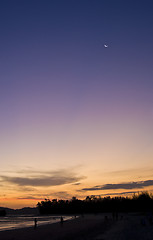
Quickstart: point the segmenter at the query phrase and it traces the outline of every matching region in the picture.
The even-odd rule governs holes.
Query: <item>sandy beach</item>
[[[146,217],[139,215],[131,215],[133,214],[124,215],[123,218],[120,215],[118,220],[113,220],[111,214],[107,214],[107,219],[105,214],[100,215],[86,215],[82,217],[77,218],[70,221],[65,221],[62,225],[59,223],[41,226],[38,225],[37,229],[32,228],[28,228],[13,230],[4,231],[0,232],[0,240],[28,240],[26,239],[33,240],[91,240],[137,240],[135,239],[144,240],[153,240],[153,225],[151,225]],[[142,220],[145,220],[145,225],[142,224]]]
[[[95,240],[138,240],[136,239],[143,240],[153,240],[153,222],[150,222],[148,216],[139,214],[126,214],[128,215],[124,215],[123,219],[120,219],[113,224],[111,226],[108,231],[106,231],[102,234],[93,239]]]

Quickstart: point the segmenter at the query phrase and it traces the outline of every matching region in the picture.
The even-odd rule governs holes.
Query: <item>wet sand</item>
[[[106,214],[102,214],[100,215],[86,215],[70,221],[63,222],[63,226],[59,223],[45,225],[43,226],[39,226],[39,222],[37,229],[31,228],[27,228],[15,230],[12,230],[0,232],[0,240],[60,240],[138,240],[136,239],[143,240],[153,240],[153,225],[149,222],[148,218],[141,215],[127,214],[122,216],[124,217],[119,216],[118,220],[113,220],[111,214],[107,214],[107,218],[105,218]],[[143,224],[145,221],[145,225]]]

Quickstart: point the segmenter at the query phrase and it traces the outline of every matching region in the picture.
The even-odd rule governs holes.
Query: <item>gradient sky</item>
[[[88,195],[129,194],[139,191],[153,191],[153,24],[153,0],[69,0],[0,0],[0,6],[0,206],[19,208],[25,206],[35,206],[37,202],[47,197],[68,199],[74,196],[82,198]],[[104,48],[104,44],[108,44],[108,48]]]

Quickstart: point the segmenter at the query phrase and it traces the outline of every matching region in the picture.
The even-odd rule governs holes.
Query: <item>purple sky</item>
[[[56,170],[62,167],[75,167],[82,164],[86,170],[92,168],[93,161],[98,170],[104,171],[102,165],[107,171],[111,165],[113,170],[130,168],[142,166],[152,167],[153,152],[151,148],[153,141],[153,69],[152,65],[153,61],[153,4],[152,0],[103,1],[99,0],[93,1],[89,0],[53,1],[26,0],[21,1],[1,0],[0,5],[0,122],[0,157],[2,164],[1,169],[6,171],[13,167],[15,173],[18,168],[31,167],[40,169],[44,162],[44,171],[52,166]],[[94,173],[90,178],[86,172],[86,178],[90,180],[84,183],[84,188],[91,186]],[[100,179],[97,185],[113,183]],[[108,48],[104,48],[104,44],[108,44]]]

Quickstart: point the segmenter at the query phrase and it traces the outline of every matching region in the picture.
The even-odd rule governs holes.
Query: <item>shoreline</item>
[[[81,239],[85,239],[87,235],[89,238],[87,239],[89,239],[95,235],[99,234],[103,232],[110,227],[111,221],[107,220],[106,222],[104,214],[100,214],[98,215],[84,215],[84,217],[80,217],[69,220],[64,221],[62,225],[60,222],[45,225],[41,225],[34,229],[34,227],[30,227],[17,229],[1,231],[0,234],[0,239],[3,240],[28,240],[26,239],[35,240],[50,240],[48,239],[55,240],[66,240]]]
[[[4,224],[0,226],[0,232],[4,231],[15,230],[27,228],[33,228],[35,223],[35,218],[36,220],[37,227],[43,226],[44,225],[48,225],[60,222],[61,220],[61,215],[52,215],[40,216],[42,215],[34,216],[30,216],[31,220],[25,218],[28,216],[23,216],[18,215],[14,216],[13,215],[8,217],[10,217],[10,220],[5,222],[5,226]],[[78,216],[68,215],[62,215],[62,216],[65,222],[66,221],[71,220],[75,218],[78,218]],[[21,217],[24,218],[19,220],[18,217],[21,218]],[[1,223],[3,219],[0,219],[1,220],[0,223]],[[17,217],[17,221],[16,223],[16,219]]]

